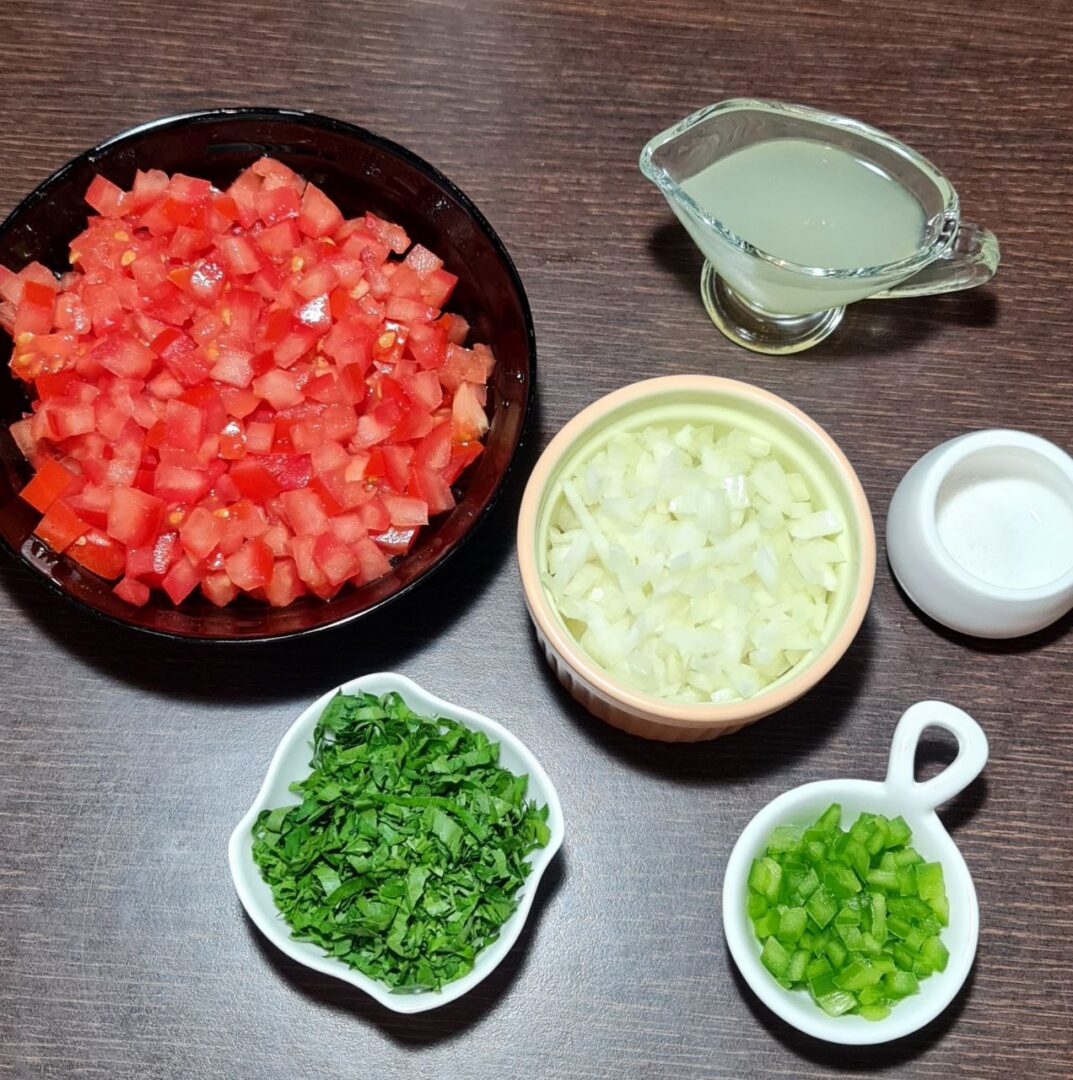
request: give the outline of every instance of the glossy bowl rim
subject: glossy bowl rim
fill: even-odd
[[[862,625],[873,591],[876,560],[876,544],[873,518],[861,482],[845,454],[822,427],[790,402],[757,386],[729,378],[705,375],[672,375],[636,382],[603,396],[579,412],[552,438],[529,477],[520,507],[517,532],[517,556],[527,608],[540,633],[574,674],[616,705],[656,723],[685,729],[728,727],[746,723],[782,709],[816,685],[843,656]],[[563,629],[550,604],[537,570],[536,529],[540,508],[551,475],[569,452],[583,443],[586,432],[607,415],[637,401],[683,390],[705,395],[760,402],[770,410],[789,416],[831,457],[845,486],[860,526],[861,565],[854,583],[857,592],[841,626],[822,650],[798,674],[774,690],[741,701],[724,704],[677,704],[628,688],[608,676]]]
[[[289,726],[277,744],[256,795],[227,839],[227,859],[232,881],[242,907],[265,939],[295,962],[326,975],[345,981],[396,1013],[410,1014],[444,1006],[468,993],[488,977],[510,953],[524,929],[544,875],[565,840],[565,824],[558,792],[540,761],[524,741],[503,724],[479,712],[445,700],[407,676],[393,671],[379,671],[349,679],[330,689],[306,706]],[[311,732],[322,711],[337,692],[354,693],[359,691],[380,694],[399,692],[412,709],[414,701],[471,729],[485,732],[499,744],[508,746],[525,764],[530,783],[527,798],[542,798],[548,808],[549,842],[531,854],[528,870],[517,899],[517,907],[507,921],[516,924],[479,952],[469,973],[437,990],[428,990],[410,994],[395,994],[377,980],[327,954],[307,955],[303,947],[310,944],[294,941],[270,898],[266,906],[247,888],[242,870],[251,868],[258,881],[263,881],[253,859],[250,832],[261,810],[267,808],[270,787],[283,770],[284,758],[297,738]],[[484,968],[477,967],[484,956]],[[541,788],[539,797],[532,788]]]
[[[107,623],[166,640],[209,645],[238,646],[295,639],[339,627],[369,615],[410,592],[450,560],[470,539],[494,508],[514,468],[532,419],[536,385],[537,355],[535,328],[531,306],[516,266],[501,238],[474,202],[440,170],[404,146],[363,127],[309,110],[264,106],[238,106],[198,110],[161,117],[124,129],[68,160],[23,197],[0,223],[0,237],[11,227],[20,215],[48,197],[52,189],[73,169],[83,164],[92,165],[97,155],[117,144],[156,130],[218,120],[241,119],[287,120],[339,133],[394,154],[422,173],[451,195],[486,236],[517,292],[523,317],[529,364],[529,379],[518,436],[506,464],[489,497],[459,539],[413,579],[394,592],[361,610],[313,625],[277,633],[224,637],[144,626],[108,613],[68,591],[49,575],[41,572],[21,551],[14,549],[0,533],[0,548],[51,591]]]

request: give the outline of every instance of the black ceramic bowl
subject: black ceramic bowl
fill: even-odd
[[[83,228],[89,210],[82,197],[95,173],[129,188],[137,168],[181,171],[226,186],[241,170],[263,154],[278,158],[326,191],[347,217],[368,210],[401,224],[412,238],[436,252],[459,281],[448,307],[470,321],[472,339],[490,344],[498,361],[489,388],[490,427],[484,452],[459,481],[457,506],[424,529],[411,551],[386,577],[359,588],[347,587],[329,603],[305,596],[282,610],[241,600],[221,610],[193,595],[177,608],[156,592],[146,607],[136,608],[114,596],[112,585],[45,547],[31,534],[39,515],[15,496],[32,473],[7,430],[29,407],[22,383],[5,370],[0,379],[0,540],[49,584],[69,598],[108,618],[156,634],[216,641],[252,641],[302,634],[359,618],[414,587],[448,559],[485,516],[504,481],[522,435],[532,397],[535,368],[535,340],[530,308],[516,269],[497,235],[472,202],[446,176],[404,148],[356,126],[304,112],[252,108],[217,110],[162,119],[121,134],[80,155],[41,184],[0,226],[0,262],[17,271],[34,259],[56,270],[67,270],[68,244]],[[0,331],[0,355],[10,356],[11,340]]]

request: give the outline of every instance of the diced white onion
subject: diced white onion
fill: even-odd
[[[727,702],[753,696],[808,656],[819,644],[844,551],[835,539],[844,529],[838,513],[818,505],[800,473],[786,471],[765,440],[733,429],[718,436],[712,425],[655,426],[618,434],[588,462],[563,477],[549,532],[544,585],[571,632],[595,661],[619,681],[660,697],[681,702]]]

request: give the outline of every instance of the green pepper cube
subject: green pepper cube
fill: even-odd
[[[865,881],[869,886],[891,892],[898,892],[898,880],[896,870],[870,869],[865,876]]]
[[[755,920],[766,913],[769,908],[769,904],[766,898],[756,892],[750,891],[746,904],[746,911],[751,920]]]
[[[947,896],[942,896],[933,898],[927,901],[929,906],[943,927],[949,926],[949,904]]]
[[[787,907],[780,912],[779,925],[776,935],[779,941],[785,944],[792,944],[797,942],[806,929],[808,916],[804,907]]]
[[[865,987],[858,992],[858,1001],[861,1006],[867,1006],[883,1002],[886,997],[886,991],[878,984]]]
[[[766,856],[753,862],[748,879],[748,886],[763,896],[771,903],[777,902],[783,873],[782,867],[775,860]]]
[[[838,938],[832,937],[827,943],[825,949],[826,954],[833,968],[839,970],[844,966],[849,952]]]
[[[805,979],[806,969],[810,953],[806,950],[801,949],[793,951],[786,977],[791,984],[796,984],[800,983]]]
[[[846,949],[851,952],[858,952],[863,951],[864,944],[863,935],[859,928],[855,926],[836,926],[836,931]]]
[[[949,951],[939,937],[935,935],[927,939],[921,947],[920,952],[920,957],[929,963],[934,971],[940,972],[945,970],[949,959]]]
[[[895,915],[891,915],[887,920],[887,927],[890,934],[899,939],[904,940],[913,928],[911,924]]]
[[[805,875],[797,884],[796,891],[802,902],[806,901],[820,886],[820,879],[814,868],[810,867],[808,871]]]
[[[836,803],[830,805],[824,812],[817,821],[815,827],[820,830],[826,832],[832,832],[840,829],[842,807]]]
[[[806,853],[809,859],[815,864],[821,863],[827,857],[827,846],[825,842],[817,838],[808,840],[806,847]]]
[[[817,999],[838,990],[835,980],[835,972],[829,969],[825,971],[820,971],[808,978],[810,994]]]
[[[817,956],[809,961],[806,967],[805,977],[810,981],[822,973],[831,971],[831,965],[825,957],[821,956]]]
[[[860,913],[859,906],[849,900],[841,905],[835,919],[835,926],[857,926],[860,922]]]
[[[862,931],[862,944],[861,951],[871,957],[878,957],[882,952],[882,945],[870,931]]]
[[[915,897],[917,892],[916,868],[912,865],[900,866],[897,871],[898,891],[900,896],[905,897]]]
[[[822,877],[823,883],[838,900],[844,899],[860,891],[862,887],[856,875],[849,867],[836,863],[830,863],[824,868]]]
[[[930,914],[917,921],[916,928],[922,932],[926,938],[939,934],[942,928],[942,923],[934,914]]]
[[[911,971],[916,958],[914,953],[901,944],[897,944],[892,951],[894,959],[900,970],[907,971]]]
[[[887,850],[881,855],[878,868],[885,872],[894,872],[897,868],[895,861],[895,852]]]
[[[753,921],[754,931],[757,937],[762,940],[769,937],[773,937],[777,932],[780,920],[780,914],[777,909],[771,908],[763,915]]]
[[[920,898],[926,901],[934,897],[945,895],[945,890],[942,866],[939,862],[922,863],[917,868],[917,874],[918,894]]]
[[[872,832],[866,844],[869,855],[873,857],[877,855],[887,847],[890,835],[889,823],[885,817],[878,815],[873,824]]]
[[[857,1006],[857,999],[851,992],[840,990],[836,990],[828,994],[816,998],[817,1003],[829,1016],[838,1016],[848,1012]]]
[[[926,938],[917,927],[913,928],[904,940],[905,947],[915,953],[919,952]]]
[[[858,991],[866,987],[876,985],[883,977],[884,973],[873,967],[867,960],[859,959],[846,966],[840,973],[835,976],[835,982],[838,987],[845,990]]]
[[[873,965],[884,974],[897,970],[897,967],[892,956],[884,952],[872,959]]]
[[[780,980],[785,980],[790,965],[791,955],[775,937],[768,937],[764,943],[761,954],[761,961],[771,974]]]
[[[888,909],[891,914],[911,922],[916,923],[932,914],[931,908],[924,902],[914,897],[892,897],[888,899]]]
[[[890,997],[900,999],[919,992],[919,982],[915,975],[907,971],[897,971],[883,976],[883,984]]]
[[[837,914],[838,906],[836,899],[827,888],[820,886],[810,897],[805,907],[809,916],[821,930],[826,927]]]
[[[912,836],[910,828],[903,818],[899,815],[889,821],[888,825],[890,834],[888,848],[897,847],[908,843]]]
[[[870,815],[862,813],[853,824],[849,830],[849,836],[854,840],[866,845],[870,839],[874,829]]]
[[[768,841],[767,850],[769,854],[788,852],[794,852],[800,849],[802,842],[802,830],[796,826],[788,825],[780,825],[773,830]]]
[[[863,1019],[871,1021],[879,1021],[884,1019],[890,1015],[890,1007],[879,1004],[862,1004],[857,1011],[857,1015],[861,1016]]]
[[[850,839],[844,847],[843,856],[860,879],[864,880],[870,868],[870,857],[864,844],[856,839]]]
[[[909,848],[894,852],[894,863],[897,868],[924,862],[922,858],[915,850]]]
[[[880,893],[876,892],[871,894],[871,932],[875,939],[881,944],[885,943],[887,936],[887,906],[885,896]]]

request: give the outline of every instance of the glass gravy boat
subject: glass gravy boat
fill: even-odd
[[[769,354],[787,354],[810,348],[826,338],[840,324],[846,304],[865,298],[893,298],[951,292],[986,283],[994,274],[1001,258],[995,234],[979,226],[961,222],[958,197],[948,180],[920,154],[883,132],[854,120],[806,107],[756,99],[732,99],[706,107],[652,138],[641,153],[640,170],[657,186],[706,258],[701,280],[702,297],[709,315],[727,338],[751,350]],[[743,148],[777,139],[801,139],[836,147],[869,164],[907,191],[923,208],[924,229],[915,252],[897,261],[875,266],[831,267],[801,265],[755,247],[698,204],[682,185],[710,165]]]

